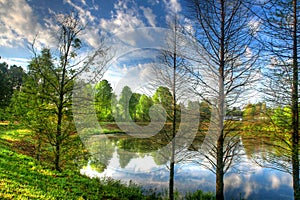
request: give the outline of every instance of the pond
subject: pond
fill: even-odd
[[[117,134],[108,136],[99,135],[95,136],[90,144],[90,150],[92,149],[94,155],[88,166],[80,171],[81,173],[93,177],[110,177],[121,180],[125,183],[132,181],[146,188],[159,191],[167,191],[169,178],[169,169],[168,171],[169,161],[168,156],[163,156],[168,154],[167,150],[162,151],[148,140],[142,140]],[[264,145],[259,145],[263,142],[255,141],[254,145],[249,146],[249,139],[245,145],[242,139],[241,143],[242,153],[237,163],[226,173],[224,181],[225,188],[225,199],[239,199],[243,198],[250,199],[293,199],[292,178],[290,174],[269,168],[260,167],[251,159],[249,159],[249,154],[255,154],[260,156],[261,152],[265,152]],[[175,187],[180,193],[191,192],[200,189],[204,191],[215,191],[215,174],[194,160],[198,158],[193,158],[193,152],[188,147],[177,154],[178,159],[175,165]],[[185,157],[189,157],[189,159],[181,159]]]

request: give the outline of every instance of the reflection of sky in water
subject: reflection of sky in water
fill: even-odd
[[[274,170],[261,168],[248,161],[241,167],[242,173],[228,172],[225,176],[224,182],[225,188],[225,195],[227,199],[238,199],[242,198],[253,199],[293,199],[292,180],[291,175]],[[94,177],[111,177],[115,179],[119,179],[125,182],[133,181],[144,186],[146,188],[155,188],[159,190],[168,187],[169,173],[168,169],[166,165],[156,165],[151,155],[147,154],[136,158],[132,158],[125,168],[120,168],[119,159],[116,149],[107,169],[102,173],[95,172],[89,167],[82,169],[81,173]],[[215,175],[208,170],[202,168],[198,165],[189,163],[183,164],[175,164],[176,169],[175,180],[175,187],[181,192],[194,191],[198,189],[205,191],[214,191],[215,187]]]

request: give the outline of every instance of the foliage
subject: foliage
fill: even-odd
[[[197,192],[192,193],[188,193],[185,195],[185,199],[188,200],[214,200],[216,199],[215,194],[214,194],[211,192],[204,192],[200,190],[195,191]]]
[[[116,97],[112,90],[112,88],[110,84],[107,80],[103,80],[101,81],[95,85],[95,109],[99,121],[113,121],[112,108],[112,102]]]
[[[133,105],[131,104],[130,106],[130,100],[132,96],[132,92],[130,87],[126,86],[125,85],[121,92],[119,102],[120,108],[119,112],[120,111],[119,115],[117,116],[121,117],[119,118],[125,121],[128,121],[130,117],[130,110],[134,109],[132,107],[131,109],[129,108]]]
[[[153,104],[153,102],[151,98],[144,94],[141,96],[137,105],[136,112],[137,117],[138,121],[148,122],[150,121],[150,117],[149,114],[150,108]]]
[[[277,127],[284,133],[290,133],[291,131],[291,127],[292,121],[291,119],[292,115],[292,111],[290,106],[286,106],[282,108],[280,107],[278,107],[274,109],[273,114],[271,117],[272,121],[276,127]]]
[[[0,94],[0,120],[7,120],[9,117],[7,108],[9,105],[14,92],[20,90],[22,85],[23,85],[23,80],[26,75],[22,67],[18,67],[15,65],[13,65],[9,67],[7,63],[0,63],[0,89],[1,87]]]
[[[82,46],[79,36],[83,28],[77,16],[72,13],[64,15],[57,15],[55,21],[59,28],[58,33],[59,40],[57,44],[58,53],[53,55],[49,49],[43,48],[40,54],[37,53],[33,42],[32,49],[34,56],[28,67],[29,70],[27,79],[24,87],[21,92],[16,94],[15,104],[13,106],[21,121],[34,131],[37,145],[37,158],[39,158],[42,143],[46,143],[45,149],[49,152],[56,170],[61,171],[66,160],[70,160],[67,155],[75,149],[79,150],[78,153],[82,150],[81,145],[76,135],[75,126],[73,122],[72,107],[72,91],[74,86],[74,82],[81,72],[88,70],[96,56],[103,55],[103,51],[98,50],[91,56],[77,59],[77,55]]]
[[[251,120],[266,119],[267,117],[268,111],[266,105],[266,103],[258,102],[260,103],[252,104],[247,104],[244,109],[243,114],[243,119],[246,120]]]
[[[161,104],[165,110],[167,114],[167,118],[170,122],[172,119],[172,113],[173,115],[172,104],[173,100],[172,95],[168,87],[159,86],[155,92],[152,98],[153,98],[153,103],[156,104]]]
[[[139,100],[141,96],[141,94],[137,93],[133,93],[130,99],[129,104],[129,111],[131,118],[135,121],[137,121],[137,106],[139,102]]]

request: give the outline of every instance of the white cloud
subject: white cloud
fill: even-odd
[[[261,21],[257,20],[251,20],[248,24],[249,27],[252,32],[252,34],[256,35],[257,33],[260,29],[261,25]]]
[[[120,0],[114,4],[114,9],[111,13],[111,19],[100,19],[100,27],[108,33],[114,36],[110,38],[116,39],[111,43],[117,43],[118,48],[115,49],[120,50],[120,45],[125,43],[126,48],[130,46],[135,47],[139,46],[139,44],[151,41],[153,42],[153,36],[148,35],[146,30],[151,26],[155,26],[156,24],[155,16],[150,8],[143,7],[139,7],[136,1],[131,0],[127,0],[123,1]],[[141,28],[145,30],[141,32]],[[151,36],[152,38],[146,38]]]
[[[158,0],[148,0],[147,2],[152,5],[155,5],[160,3],[160,1]]]
[[[21,58],[1,58],[0,62],[4,62],[8,64],[10,66],[14,65],[21,66],[24,68],[29,64],[30,60],[31,59]]]
[[[277,176],[273,175],[272,174],[269,178],[269,179],[271,183],[271,188],[274,189],[278,189],[279,188],[281,184],[279,178]]]
[[[165,5],[167,10],[172,13],[179,13],[182,9],[181,4],[177,1],[179,0],[163,0],[163,1]]]
[[[124,1],[118,1],[118,2],[114,4],[114,11],[112,11],[112,14],[111,19],[101,19],[100,22],[100,26],[106,31],[114,34],[118,34],[124,32],[131,31],[137,28],[144,27],[146,27],[144,23],[141,19],[141,17],[138,11],[138,7],[134,1],[126,0]]]
[[[37,36],[36,42],[36,46],[39,50],[42,46],[52,47],[55,42],[53,35],[57,29],[57,27],[47,15],[43,20],[42,18],[44,24],[41,24],[38,20],[37,16],[35,16],[33,10],[28,3],[24,0],[0,0],[0,4],[1,8],[0,13],[0,46],[11,47],[25,47],[29,43],[33,42],[34,38]],[[72,0],[64,0],[64,4],[65,2],[75,9],[81,22],[88,25],[84,32],[82,34],[82,39],[87,42],[90,46],[94,47],[98,46],[101,39],[99,33],[99,29],[94,28],[97,23],[99,23],[96,17],[92,14],[90,10],[85,8],[89,8],[85,0],[81,0],[82,7],[72,2]],[[57,15],[54,11],[49,9],[48,11],[50,15]],[[91,9],[95,9],[97,8],[92,6]]]
[[[0,22],[1,26],[0,31],[0,46],[12,47],[19,46],[24,46],[25,42],[33,39],[36,32],[40,29],[40,25],[38,23],[36,18],[34,17],[32,8],[28,4],[25,0],[0,0]]]
[[[225,178],[224,183],[226,188],[224,189],[229,188],[240,188],[243,183],[243,181],[240,175],[238,174],[231,174]]]
[[[149,26],[155,27],[156,25],[156,15],[154,14],[153,13],[152,9],[141,6],[140,8],[141,8],[143,12],[145,17],[148,21],[148,23],[151,25]]]
[[[121,92],[124,86],[129,86],[132,90],[133,92],[148,93],[148,92],[152,93],[154,91],[148,91],[148,88],[149,89],[147,84],[150,80],[151,75],[152,71],[151,68],[154,67],[150,64],[140,64],[136,66],[112,66],[104,75],[103,79],[104,79],[108,80],[111,84],[116,94],[119,95]]]
[[[196,34],[195,33],[195,30],[193,26],[193,22],[189,19],[188,18],[184,18],[183,21],[184,29],[189,33],[192,35]]]
[[[25,48],[31,43],[32,43],[36,37],[35,45],[39,50],[42,46],[46,46],[51,47],[54,41],[54,39],[50,31],[46,26],[46,28],[40,24],[37,18],[34,14],[33,10],[28,3],[24,0],[0,0],[0,8],[1,6],[0,15],[0,24],[2,25],[0,28],[0,46],[5,47],[12,48],[21,47]]]
[[[79,17],[81,21],[83,24],[87,24],[89,22],[93,23],[96,19],[96,17],[92,15],[90,11],[79,6],[72,2],[72,0],[64,0],[65,3],[67,3],[78,11]],[[87,6],[86,2],[83,0],[81,1],[84,6]]]
[[[81,0],[81,2],[83,5],[87,5],[85,0]]]

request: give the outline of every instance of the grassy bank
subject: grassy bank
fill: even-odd
[[[32,132],[18,124],[11,124],[0,121],[0,199],[70,199],[74,200],[83,199],[119,200],[144,199],[166,199],[167,194],[155,194],[155,190],[144,191],[141,187],[132,183],[128,185],[123,184],[119,181],[108,178],[104,179],[90,178],[80,174],[78,169],[77,171],[65,170],[61,173],[52,169],[50,164],[45,161],[42,164],[34,158],[34,148],[33,141],[30,136]],[[214,199],[214,194],[210,193],[204,193],[200,190],[193,193],[189,193],[183,196],[176,192],[176,199]],[[106,128],[110,134],[116,130],[115,125],[106,124]]]
[[[109,179],[106,180],[92,179],[82,175],[77,171],[70,171],[66,170],[61,173],[51,170],[51,168],[44,164],[42,165],[30,156],[35,147],[32,145],[28,136],[30,132],[19,125],[10,125],[6,123],[0,123],[0,199],[153,199],[153,197],[143,195],[141,189],[134,185],[126,186],[117,181]]]

